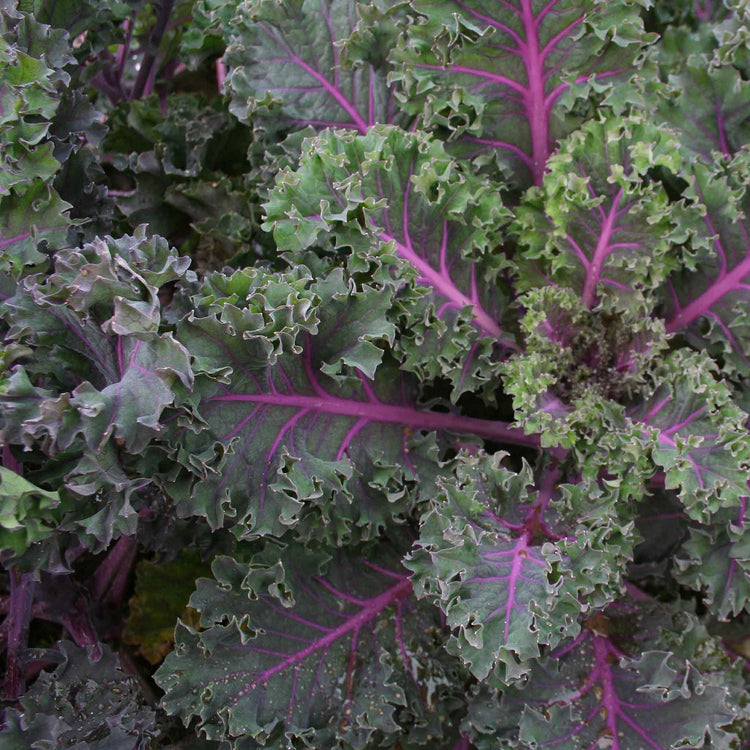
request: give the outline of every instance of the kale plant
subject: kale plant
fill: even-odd
[[[627,750],[747,747],[750,742],[750,486],[750,9],[742,0],[0,0],[0,614],[0,647],[4,661],[2,747],[415,749],[576,748]]]

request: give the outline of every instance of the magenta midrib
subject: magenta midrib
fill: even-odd
[[[523,0],[522,5],[523,22],[526,41],[526,48],[522,55],[527,72],[528,87],[527,92],[527,114],[530,125],[532,169],[534,184],[542,185],[544,171],[549,154],[548,133],[548,116],[545,104],[543,67],[539,48],[537,26],[533,13],[531,0]]]
[[[472,308],[474,319],[479,328],[498,339],[503,337],[503,331],[494,319],[484,310],[480,304],[461,292],[449,279],[442,275],[412,249],[396,240],[393,236],[385,232],[380,232],[378,237],[385,242],[392,242],[396,245],[398,254],[416,268],[424,279],[428,281],[438,292],[460,307],[468,306]]]
[[[608,660],[610,656],[609,644],[606,638],[595,634],[593,641],[594,659],[594,671],[600,682],[602,693],[599,706],[603,708],[604,718],[609,735],[613,740],[613,750],[620,750],[620,744],[618,738],[617,720],[620,715],[619,706],[619,701],[614,684],[613,675]]]
[[[738,288],[743,278],[750,273],[750,253],[732,272],[723,276],[710,286],[705,292],[684,308],[666,324],[666,333],[674,333],[680,329],[689,325],[702,315],[707,314],[711,307],[726,294]]]
[[[508,426],[505,422],[421,410],[410,407],[395,406],[378,402],[363,402],[331,396],[308,396],[297,394],[261,394],[231,394],[207,398],[207,402],[245,402],[266,404],[280,407],[314,411],[377,422],[395,423],[418,429],[448,430],[460,433],[471,433],[486,438],[514,444],[539,447],[539,436],[525,435],[522,430]]]
[[[365,133],[368,128],[367,124],[357,111],[355,107],[341,92],[338,88],[334,85],[321,73],[317,71],[303,60],[286,44],[282,44],[282,46],[290,56],[291,60],[309,75],[321,84],[321,85],[352,118],[354,124],[360,132]],[[266,27],[261,26],[272,40],[278,42]]]
[[[460,65],[451,65],[450,71],[480,76],[506,86],[522,96],[530,129],[531,145],[531,166],[534,184],[538,185],[542,183],[544,171],[549,153],[548,122],[548,105],[544,92],[544,76],[542,54],[539,49],[537,26],[530,0],[522,0],[522,19],[526,41],[523,49],[518,50],[526,70],[527,86],[502,74],[486,70],[480,70]],[[443,66],[427,64],[416,64],[419,68],[442,70]],[[521,150],[514,146],[508,146],[512,151]],[[484,20],[489,22],[487,18],[481,16]],[[506,28],[505,33],[511,32]],[[524,158],[529,159],[525,153]]]
[[[613,233],[613,227],[619,202],[622,196],[622,189],[620,189],[615,198],[605,221],[589,267],[586,274],[586,279],[582,295],[582,301],[587,307],[591,307],[594,301],[596,286],[600,278],[603,266],[609,250],[609,243]]]
[[[612,643],[609,638],[596,634],[594,638],[594,647],[595,669],[598,674],[602,690],[602,697],[600,705],[606,712],[605,718],[610,734],[616,740],[612,750],[626,750],[619,741],[621,734],[618,730],[618,719],[629,726],[646,744],[655,750],[661,750],[662,745],[655,742],[641,726],[623,711],[623,703],[617,693],[614,682],[615,679],[611,664],[612,657],[619,660],[622,654]],[[631,707],[646,708],[657,707],[654,705],[631,705]]]
[[[512,614],[517,605],[515,596],[517,584],[523,568],[524,555],[528,548],[529,532],[524,532],[516,544],[513,550],[513,560],[509,577],[508,586],[508,599],[506,605],[506,609],[504,625],[504,637],[506,644],[509,638]]]
[[[299,664],[315,652],[325,649],[338,640],[351,633],[355,634],[367,623],[374,618],[387,607],[402,599],[406,598],[412,591],[411,580],[405,579],[368,601],[358,613],[354,615],[344,623],[310,645],[285,659],[273,667],[266,670],[248,684],[230,704],[234,706],[243,697],[259,684],[265,682],[276,674],[288,668]]]
[[[351,102],[334,86],[321,74],[316,71],[297,56],[293,54],[293,58],[298,65],[321,84],[347,113],[351,116],[353,121],[356,126],[362,133],[366,133],[368,128],[367,124],[359,114]]]

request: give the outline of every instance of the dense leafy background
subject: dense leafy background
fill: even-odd
[[[0,0],[0,648],[4,661],[2,747],[141,748],[612,748],[619,750],[749,746],[750,492],[750,9],[737,0]]]

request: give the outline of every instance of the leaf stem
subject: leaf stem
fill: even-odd
[[[8,624],[5,687],[5,696],[7,700],[16,700],[23,692],[25,688],[24,668],[19,654],[28,646],[28,635],[35,589],[35,584],[32,572],[21,572],[12,567],[9,572],[10,578],[10,597],[9,612],[7,618]]]
[[[92,577],[91,584],[91,591],[95,600],[113,604],[122,604],[129,575],[137,550],[136,538],[123,536],[113,546]]]
[[[130,95],[130,100],[137,99],[152,92],[156,72],[156,63],[157,53],[166,30],[174,7],[174,0],[162,0],[160,8],[154,28],[149,36],[147,44],[148,52],[144,55],[139,72]]]
[[[126,34],[124,43],[119,46],[117,52],[117,80],[121,87],[126,62],[129,55],[135,21],[134,15],[130,19],[126,19],[124,23]]]

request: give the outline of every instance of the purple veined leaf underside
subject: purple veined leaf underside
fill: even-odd
[[[273,118],[292,126],[351,128],[363,134],[376,122],[395,122],[399,117],[392,86],[386,81],[387,69],[362,61],[343,66],[341,45],[352,36],[359,19],[358,3],[353,0],[308,0],[302,3],[286,0],[282,3],[260,2],[251,10],[243,8],[228,32],[230,45],[224,60],[230,68],[227,84],[233,98],[230,109],[242,120],[269,94],[281,100],[281,112]]]
[[[403,67],[399,75],[413,87],[412,99],[428,98],[431,113],[451,110],[451,89],[459,87],[478,100],[481,111],[481,131],[461,134],[462,150],[470,157],[481,156],[483,152],[497,151],[511,165],[517,181],[523,184],[541,184],[547,160],[556,142],[573,128],[564,122],[563,111],[571,105],[563,101],[567,93],[583,86],[604,89],[633,72],[638,52],[647,40],[635,8],[620,3],[617,21],[608,18],[608,4],[589,1],[550,0],[544,3],[533,0],[450,0],[418,0],[416,9],[427,16],[426,24],[413,26],[410,42],[396,53]],[[602,42],[595,29],[617,22],[619,32],[613,41]]]

